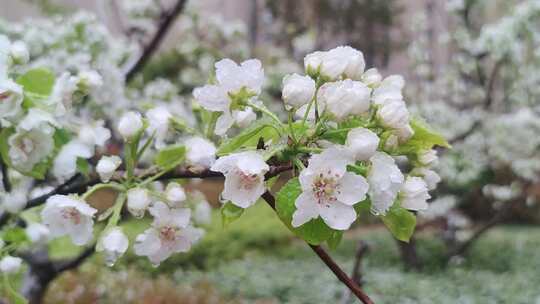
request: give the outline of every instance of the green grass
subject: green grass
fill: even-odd
[[[351,269],[357,242],[361,239],[367,241],[371,250],[363,261],[367,293],[378,303],[540,303],[540,228],[506,226],[491,230],[473,246],[465,259],[446,268],[441,265],[444,248],[443,244],[430,233],[424,233],[417,237],[418,252],[424,263],[424,270],[420,272],[404,272],[395,242],[387,231],[378,227],[357,229],[346,233],[343,242],[331,254],[348,273]],[[203,240],[188,253],[175,255],[157,268],[152,268],[146,259],[129,254],[112,271],[131,269],[149,279],[165,275],[174,280],[180,286],[193,286],[202,282],[208,282],[214,286],[221,296],[229,298],[243,298],[250,302],[260,299],[274,299],[276,303],[337,303],[343,291],[343,287],[332,274],[302,241],[296,240],[265,204],[258,204],[245,212],[240,219],[226,227],[222,226],[219,212],[215,211],[213,224],[209,227]],[[123,224],[130,237],[145,229],[149,222],[131,221]],[[70,249],[66,241],[60,240],[53,245],[53,253],[57,256],[65,255]],[[87,269],[100,269],[102,260],[98,256],[85,265]]]

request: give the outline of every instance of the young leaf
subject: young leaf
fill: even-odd
[[[425,122],[419,119],[411,119],[410,123],[412,128],[414,131],[414,135],[405,143],[398,148],[398,153],[402,154],[413,153],[417,152],[421,150],[427,150],[431,149],[435,146],[438,146],[447,148],[451,148],[450,144],[446,140],[441,134],[435,131]]]
[[[334,231],[334,232],[331,236],[327,241],[328,246],[331,250],[335,250],[339,245],[341,242],[343,236],[343,232],[341,231]]]
[[[76,165],[78,172],[82,173],[84,176],[88,176],[90,171],[90,166],[88,162],[85,158],[78,157],[76,161]]]
[[[399,203],[395,203],[390,209],[385,216],[380,216],[383,222],[395,238],[408,243],[414,231],[416,224],[416,216],[411,212],[399,206]]]
[[[228,225],[238,219],[243,214],[244,210],[244,209],[235,205],[230,202],[226,202],[221,209],[222,221],[224,227]]]
[[[37,68],[28,71],[24,74],[17,78],[17,83],[23,86],[25,93],[29,93],[42,96],[47,97],[51,94],[55,81],[55,77],[53,73],[49,70],[44,68]]]
[[[159,151],[154,160],[154,163],[158,166],[163,169],[169,169],[177,165],[182,162],[186,154],[186,150],[185,146],[181,145],[172,145],[174,146],[169,146]]]
[[[24,243],[28,241],[28,238],[26,233],[24,229],[20,227],[16,227],[8,229],[3,233],[2,238],[5,242],[19,245]]]
[[[294,178],[281,188],[276,197],[276,212],[285,225],[295,234],[310,244],[314,245],[318,245],[325,241],[326,241],[333,237],[334,233],[339,232],[328,227],[320,217],[312,220],[299,227],[295,228],[291,226],[292,216],[296,209],[295,203],[296,199],[302,191],[298,178]]]
[[[262,119],[255,123],[251,126],[244,130],[236,136],[224,142],[219,148],[217,152],[217,156],[222,156],[233,152],[241,148],[250,147],[256,147],[258,142],[261,137],[266,141],[273,139],[277,140],[279,138],[279,134],[277,130],[272,121],[266,119]]]

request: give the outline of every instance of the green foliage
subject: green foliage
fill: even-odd
[[[401,207],[398,203],[394,203],[394,205],[390,208],[385,216],[381,216],[381,219],[385,225],[396,239],[406,242],[410,242],[409,241],[414,231],[416,224],[416,216],[411,212]]]
[[[222,156],[236,151],[242,148],[255,148],[262,137],[265,142],[271,139],[277,140],[279,137],[279,127],[276,127],[274,122],[270,120],[266,119],[261,119],[256,122],[246,129],[244,130],[234,137],[222,143],[217,152],[217,156]]]
[[[450,144],[446,140],[441,134],[435,131],[425,122],[417,118],[415,118],[410,121],[411,126],[414,131],[414,135],[405,143],[398,148],[398,153],[402,154],[406,154],[415,153],[422,150],[427,150],[431,149],[435,146],[438,146],[447,148],[451,148]]]
[[[52,91],[55,81],[55,77],[53,73],[49,70],[44,68],[36,68],[29,71],[22,75],[17,78],[17,83],[24,87],[24,100],[23,104],[27,107],[38,104],[49,97]]]
[[[4,230],[2,234],[2,238],[6,243],[15,244],[18,246],[25,243],[29,241],[29,240],[26,233],[24,229],[19,227],[12,227],[14,228],[9,228]]]
[[[8,303],[17,304],[25,304],[29,302],[11,286],[10,279],[8,275],[9,274],[3,274],[3,285],[1,289],[4,289],[8,298],[10,302]]]
[[[161,168],[166,170],[171,168],[177,165],[184,160],[186,152],[186,147],[178,144],[178,145],[169,146],[160,150],[157,154],[154,160],[154,163]]]
[[[339,122],[337,128],[334,129],[330,129],[326,132],[321,135],[321,139],[325,139],[338,144],[345,144],[346,139],[349,131],[352,129],[359,127],[367,127],[368,121],[359,117],[352,117],[346,120]]]
[[[234,221],[240,218],[240,217],[244,212],[244,208],[239,207],[235,205],[230,202],[227,202],[222,206],[221,211],[221,217],[223,226],[225,227],[227,226]]]
[[[291,226],[292,216],[296,209],[295,204],[296,199],[302,191],[298,178],[293,178],[287,182],[287,184],[283,186],[276,196],[276,212],[285,225],[295,234],[309,243],[314,245],[318,245],[326,241],[334,244],[339,237],[335,235],[343,232],[334,230],[328,227],[321,218],[313,219],[301,226],[296,228]]]

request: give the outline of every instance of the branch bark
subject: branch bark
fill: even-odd
[[[129,68],[125,74],[125,78],[126,82],[130,82],[137,73],[145,66],[147,62],[157,50],[163,39],[166,35],[177,16],[181,13],[185,6],[187,0],[178,0],[172,9],[168,12],[163,14],[159,27],[155,34],[150,41],[144,48],[142,53],[138,60]]]
[[[336,276],[340,281],[348,287],[351,291],[362,303],[367,304],[372,304],[374,303],[363,291],[358,285],[358,284],[351,279],[328,254],[321,246],[319,246],[308,244],[310,247],[325,264]],[[270,192],[266,191],[261,197],[267,202],[270,207],[275,210],[275,198]]]

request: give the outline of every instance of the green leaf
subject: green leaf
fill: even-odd
[[[76,161],[76,165],[78,172],[82,173],[83,175],[88,176],[88,175],[90,171],[90,166],[88,162],[85,158],[78,157]]]
[[[327,243],[329,247],[331,250],[335,250],[339,245],[341,243],[343,235],[343,231],[334,231],[334,232],[331,236],[327,241]]]
[[[3,233],[2,237],[5,242],[8,243],[19,245],[28,241],[29,241],[26,233],[24,229],[20,227],[16,227],[8,229]]]
[[[405,143],[399,147],[398,152],[399,154],[415,153],[422,150],[427,150],[431,149],[435,146],[438,146],[447,148],[451,148],[451,146],[441,134],[433,130],[427,123],[422,120],[417,118],[413,118],[410,122],[411,126],[414,131],[414,135]]]
[[[7,297],[9,301],[9,303],[16,304],[26,304],[29,302],[12,287],[10,281],[11,281],[8,274],[3,274],[3,288],[1,289],[5,289],[7,293]]]
[[[352,129],[359,127],[367,127],[368,121],[359,117],[352,117],[338,124],[337,128],[328,130],[320,136],[322,138],[331,141],[338,144],[345,144],[346,139],[349,131]]]
[[[243,214],[244,210],[244,208],[239,207],[235,205],[230,202],[226,202],[222,207],[221,210],[222,222],[224,227],[228,225],[238,219]]]
[[[23,86],[25,93],[27,92],[48,97],[51,93],[55,82],[55,77],[53,73],[49,70],[44,68],[36,68],[29,71],[22,75],[17,78],[17,83]]]
[[[186,152],[186,147],[182,145],[173,145],[160,150],[154,159],[154,163],[158,166],[163,169],[169,169],[177,165],[184,160]]]
[[[0,153],[4,163],[8,164],[8,166],[11,166],[11,160],[9,156],[9,145],[8,140],[11,135],[15,133],[15,129],[16,128],[12,127],[10,128],[6,128],[1,130],[0,135]]]
[[[71,134],[68,130],[64,129],[56,129],[54,134],[53,137],[56,149],[57,148],[59,148],[64,145],[68,143],[71,139]]]
[[[414,232],[416,224],[416,216],[411,212],[401,207],[397,201],[390,209],[385,216],[380,216],[383,222],[395,238],[408,243],[410,239]]]
[[[293,214],[296,210],[295,201],[302,191],[298,178],[290,179],[287,184],[283,186],[276,196],[276,212],[285,225],[295,234],[310,244],[314,245],[318,245],[325,241],[329,240],[338,231],[334,230],[327,226],[321,218],[313,219],[301,226],[296,228],[292,227],[291,223]]]
[[[279,135],[278,131],[279,127],[276,127],[274,122],[270,120],[266,119],[262,119],[254,123],[252,126],[251,126],[241,132],[236,136],[224,142],[219,148],[216,155],[221,156],[226,155],[236,151],[241,148],[252,147],[256,147],[260,137],[262,137],[265,142],[271,139],[275,140],[279,139]]]

